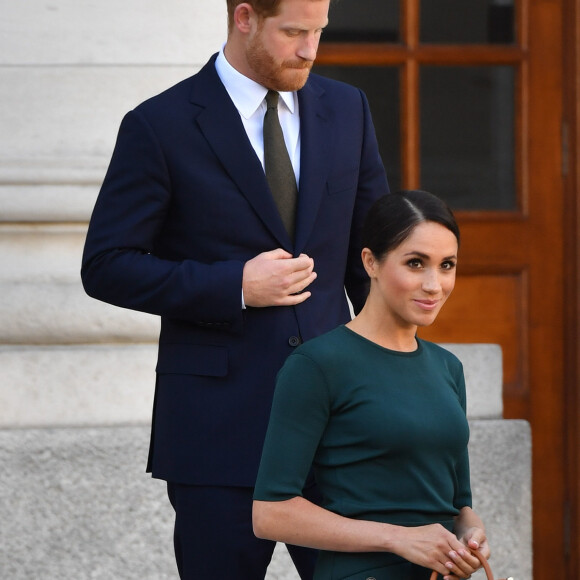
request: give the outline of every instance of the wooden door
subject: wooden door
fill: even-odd
[[[501,344],[504,358],[504,418],[523,418],[531,423],[533,442],[533,528],[534,578],[569,578],[565,550],[565,464],[566,450],[564,284],[564,197],[562,168],[563,60],[563,2],[555,0],[400,0],[359,0],[331,5],[331,23],[323,35],[316,70],[362,87],[369,99],[392,189],[422,188],[446,198],[456,212],[462,233],[457,285],[452,299],[446,306],[435,325],[421,332],[422,337],[441,342],[477,342]]]
[[[564,228],[565,252],[564,278],[566,287],[564,313],[566,324],[566,396],[567,474],[567,519],[569,523],[568,536],[565,540],[565,549],[569,557],[568,578],[580,578],[580,393],[580,0],[564,0],[564,118],[563,129],[564,151],[563,167],[565,191],[565,224]]]

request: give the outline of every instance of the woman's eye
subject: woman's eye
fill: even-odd
[[[412,259],[407,262],[407,263],[409,267],[414,268],[419,268],[423,265],[422,264],[421,260],[417,259]]]
[[[441,267],[445,270],[451,270],[455,268],[456,267],[456,263],[452,261],[445,261],[447,262],[443,262]]]

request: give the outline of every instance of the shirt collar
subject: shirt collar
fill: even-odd
[[[267,89],[239,72],[227,61],[222,46],[215,63],[216,69],[219,76],[235,106],[243,117],[247,119],[254,115],[264,101],[267,91]],[[285,104],[289,111],[293,114],[295,109],[295,94],[292,92],[280,92],[280,98]]]

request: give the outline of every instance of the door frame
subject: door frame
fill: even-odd
[[[525,56],[522,72],[522,83],[530,87],[531,100],[524,99],[521,123],[530,123],[533,127],[518,127],[517,134],[530,132],[545,139],[533,143],[521,142],[518,149],[524,157],[522,181],[517,189],[523,194],[522,218],[529,219],[525,192],[533,189],[542,211],[551,216],[554,229],[546,230],[543,218],[538,221],[536,208],[536,236],[546,241],[537,245],[542,263],[550,263],[550,272],[564,278],[557,281],[559,290],[554,300],[543,301],[544,311],[537,313],[553,329],[544,335],[536,323],[530,325],[531,382],[535,385],[528,398],[521,401],[521,410],[535,427],[533,446],[533,495],[534,577],[539,580],[544,577],[580,578],[580,353],[580,147],[580,0],[516,0],[519,26],[519,47],[467,47],[454,64],[461,64],[462,59],[512,63]],[[427,55],[413,34],[417,29],[420,0],[403,0],[401,30],[413,54],[401,79],[407,98],[401,105],[407,113],[415,102],[417,59],[434,58],[438,62],[457,58],[443,47],[438,53],[430,49]],[[374,45],[359,45],[355,52],[347,45],[320,48],[318,62],[339,65],[357,65],[362,51],[365,64],[400,65],[404,58],[404,48],[391,45],[388,54],[374,50]],[[418,131],[412,122],[401,129],[408,135],[401,152],[402,180],[409,188],[419,183]],[[529,289],[530,299],[537,300],[548,280],[536,273]],[[543,372],[539,362],[551,353],[555,354],[554,373]],[[546,165],[541,154],[548,149],[555,162],[545,176],[540,168]],[[477,216],[472,216],[469,225],[477,227]],[[417,111],[405,117],[418,121]],[[555,240],[556,252],[551,252],[550,239]],[[547,128],[544,122],[546,117],[552,120]],[[557,189],[557,198],[549,197]]]
[[[567,469],[566,474],[566,509],[565,551],[567,562],[567,578],[580,578],[580,369],[580,272],[580,0],[564,0],[563,13],[564,60],[563,64],[564,80],[563,105],[564,109],[563,130],[563,147],[565,156],[563,162],[565,209],[564,233],[566,250],[564,270],[565,284],[565,350],[566,418]]]

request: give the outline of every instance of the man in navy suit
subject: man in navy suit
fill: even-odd
[[[228,39],[224,47],[197,74],[138,106],[123,119],[110,165],[92,215],[83,256],[82,279],[88,295],[116,305],[162,316],[148,471],[168,482],[168,494],[176,513],[174,544],[181,579],[263,579],[275,545],[253,537],[251,521],[252,492],[268,419],[276,373],[295,346],[350,319],[346,292],[356,312],[362,307],[367,291],[367,278],[360,259],[360,225],[372,201],[389,191],[367,102],[359,89],[309,73],[328,17],[329,0],[228,0]],[[294,230],[287,232],[265,176],[262,128],[268,88],[280,93],[279,116],[298,188]],[[311,577],[315,553],[302,548],[288,547],[302,579]]]

